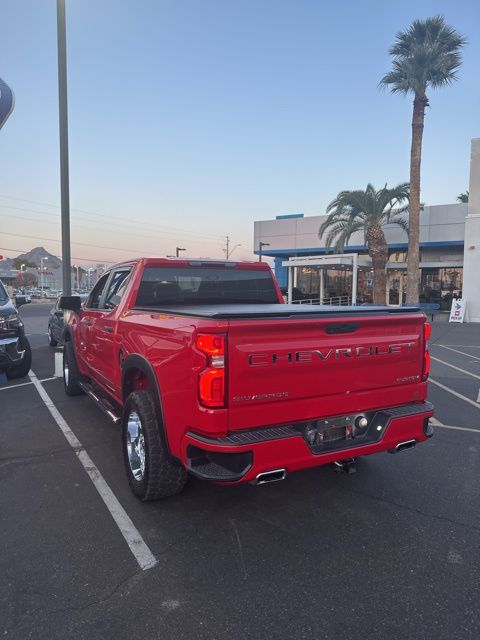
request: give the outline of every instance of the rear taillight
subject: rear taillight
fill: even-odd
[[[203,406],[213,408],[220,408],[225,406],[225,336],[217,334],[199,334],[196,339],[196,348],[206,356],[206,368],[199,375],[198,385],[199,401]]]
[[[424,354],[422,376],[422,381],[426,381],[429,375],[430,369],[430,356],[428,348],[428,341],[430,337],[431,333],[431,326],[428,322],[424,322]]]

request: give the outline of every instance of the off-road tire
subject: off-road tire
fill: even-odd
[[[58,346],[58,341],[53,338],[52,332],[50,326],[48,329],[48,342],[49,346],[54,347]]]
[[[134,391],[127,397],[124,408],[122,422],[122,444],[125,468],[130,486],[135,496],[142,501],[151,501],[175,495],[182,491],[188,478],[188,474],[182,466],[171,458],[168,452],[162,431],[163,425],[158,422],[154,399],[150,391]],[[142,479],[138,479],[134,476],[129,462],[127,442],[128,422],[132,412],[136,413],[140,420],[144,439],[145,461],[145,466]]]
[[[32,359],[32,354],[30,344],[28,340],[24,335],[19,340],[19,350],[24,350],[24,355],[21,361],[17,364],[11,367],[6,370],[6,374],[9,379],[20,378],[26,377],[29,371],[30,371]]]
[[[71,341],[65,343],[63,351],[63,379],[65,392],[69,396],[83,395],[85,393],[79,384],[81,377],[78,368],[73,345]]]

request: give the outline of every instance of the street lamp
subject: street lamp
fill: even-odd
[[[47,260],[48,260],[48,256],[46,257],[42,257],[41,260],[41,285],[42,295],[43,297],[44,287],[44,271],[43,262]]]
[[[228,256],[227,259],[231,256],[236,249],[242,246],[242,244],[240,243],[236,244],[235,244],[230,251]]]
[[[77,281],[77,289],[80,289],[79,272],[79,267],[78,265],[74,265],[72,266],[76,269]]]
[[[20,269],[22,273],[23,271],[25,266],[25,271],[26,269],[26,264],[24,263],[20,265],[22,266],[21,267]]]
[[[186,251],[186,249],[184,248],[178,247],[177,245],[176,250],[176,257],[178,258],[181,251]]]
[[[265,246],[270,246],[270,243],[268,243],[260,241],[259,244],[259,262],[263,261],[262,260],[262,248]]]

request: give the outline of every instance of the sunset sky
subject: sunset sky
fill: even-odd
[[[253,258],[253,221],[288,213],[321,214],[339,190],[398,183],[409,179],[411,100],[377,90],[378,81],[390,66],[388,50],[397,32],[413,20],[440,13],[469,40],[458,82],[446,89],[430,93],[431,108],[427,110],[422,173],[422,201],[428,204],[452,203],[468,186],[470,139],[480,135],[480,84],[478,80],[480,3],[469,1],[356,0],[327,3],[311,0],[201,0],[67,0],[67,20],[72,228],[72,259],[78,262],[110,262],[137,256],[173,254],[176,246],[186,247],[186,256],[221,257],[226,235],[236,247],[233,258]],[[0,133],[0,254],[12,257],[37,245],[60,255],[56,0],[3,0],[1,13],[0,76],[15,90],[16,108]]]

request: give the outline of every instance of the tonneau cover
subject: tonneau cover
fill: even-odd
[[[420,312],[419,307],[390,307],[379,305],[339,306],[284,304],[225,304],[223,305],[193,305],[189,306],[167,305],[160,307],[136,307],[137,310],[214,319],[286,318],[319,317],[324,317],[344,315],[375,315]]]

